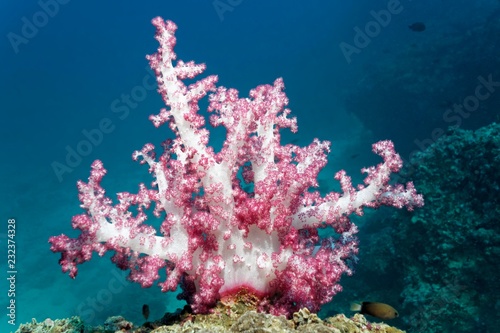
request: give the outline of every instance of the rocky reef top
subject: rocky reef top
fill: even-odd
[[[137,326],[120,316],[110,317],[102,326],[90,327],[84,324],[79,317],[53,320],[49,319],[39,323],[35,320],[31,323],[21,325],[15,333],[110,333],[119,332],[142,333],[165,333],[178,332],[186,333],[197,332],[201,333],[246,332],[279,333],[292,332],[337,333],[366,333],[370,332],[385,333],[405,333],[384,323],[370,323],[362,314],[356,314],[351,318],[347,318],[343,313],[323,320],[305,308],[293,314],[292,318],[288,319],[284,316],[276,316],[255,311],[257,300],[247,295],[239,295],[238,299],[220,301],[217,306],[211,314],[193,314],[187,307],[174,313],[167,313],[159,320],[145,323],[141,326]]]

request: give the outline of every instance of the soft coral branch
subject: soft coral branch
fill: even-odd
[[[384,159],[378,166],[363,169],[367,174],[364,185],[354,188],[344,170],[334,176],[341,183],[342,193],[333,192],[323,196],[310,188],[317,187],[318,172],[326,165],[331,143],[315,139],[309,146],[280,145],[280,130],[286,128],[297,132],[297,119],[289,117],[283,79],[278,79],[271,85],[262,85],[250,91],[248,98],[241,98],[236,90],[216,86],[217,76],[208,76],[186,87],[183,80],[192,79],[204,71],[206,65],[180,61],[174,64],[175,24],[155,17],[156,37],[160,45],[157,53],[147,57],[158,78],[158,89],[167,107],[149,118],[157,128],[166,123],[175,135],[175,139],[164,142],[162,153],[157,156],[154,145],[148,143],[132,157],[148,167],[154,179],[150,188],[141,183],[136,194],[125,192],[118,194],[116,204],[106,196],[100,184],[106,172],[101,161],[94,161],[88,182],[77,182],[84,214],[73,217],[73,227],[82,231],[76,240],[63,235],[49,238],[52,251],[61,253],[60,263],[64,272],[76,278],[78,265],[90,260],[93,252],[103,255],[107,251],[115,251],[112,260],[120,269],[130,269],[129,279],[149,288],[160,277],[159,270],[166,269],[166,280],[159,283],[163,291],[175,290],[180,283],[183,289],[181,297],[187,300],[195,312],[207,312],[221,297],[233,295],[242,289],[251,291],[261,298],[260,310],[288,314],[304,306],[316,311],[342,289],[338,282],[342,274],[351,274],[357,251],[357,228],[348,217],[353,213],[362,215],[364,207],[375,208],[382,205],[411,209],[422,205],[423,201],[412,185],[389,185],[391,174],[400,170],[401,161],[390,141],[382,141],[373,145],[373,151]],[[198,112],[198,101],[208,95],[211,126],[224,126],[227,136],[220,152],[216,153],[208,146],[209,134],[204,118]],[[154,216],[162,221],[158,232],[145,223],[152,205]],[[318,228],[331,227],[336,235],[325,239],[319,237]]]

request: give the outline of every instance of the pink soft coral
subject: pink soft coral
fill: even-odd
[[[102,255],[109,250],[115,251],[112,261],[122,269],[130,269],[130,279],[148,288],[159,278],[158,270],[164,268],[168,274],[166,280],[160,283],[162,291],[175,290],[180,282],[184,290],[182,294],[196,312],[206,312],[223,296],[232,295],[245,288],[262,298],[261,309],[277,314],[288,314],[304,306],[315,312],[342,289],[338,282],[343,273],[351,274],[350,262],[357,253],[356,227],[347,217],[353,213],[361,215],[363,207],[376,207],[383,205],[412,208],[424,203],[411,184],[388,186],[390,174],[399,170],[402,164],[390,141],[375,143],[372,150],[383,158],[382,164],[362,170],[369,175],[356,190],[343,170],[334,176],[341,183],[342,193],[333,192],[323,197],[309,189],[317,186],[318,172],[326,165],[330,142],[316,140],[308,146],[280,145],[280,129],[289,128],[296,133],[296,118],[290,118],[282,79],[277,79],[273,85],[261,85],[250,92],[250,98],[239,98],[236,90],[216,86],[217,76],[208,76],[187,87],[182,80],[191,79],[203,72],[206,66],[178,60],[173,66],[176,25],[156,17],[153,22],[157,29],[156,39],[161,43],[158,52],[148,58],[157,75],[159,90],[168,108],[149,118],[157,128],[166,122],[177,137],[163,145],[164,151],[157,159],[153,144],[147,144],[132,156],[148,166],[155,179],[150,188],[140,183],[137,194],[118,193],[118,203],[113,204],[99,184],[106,172],[101,161],[94,161],[88,183],[79,182],[80,201],[86,213],[73,217],[72,226],[82,231],[76,240],[63,235],[50,238],[51,251],[61,252],[60,265],[73,279],[77,274],[77,265],[90,260],[93,250]],[[227,137],[220,152],[216,153],[208,146],[209,134],[203,117],[198,114],[198,101],[209,93],[210,122],[212,126],[225,126]],[[146,210],[154,203],[153,215],[162,220],[159,234],[153,227],[143,224],[147,218]],[[332,227],[337,236],[325,239],[319,237],[318,228]],[[248,186],[251,190],[246,191],[242,185]]]

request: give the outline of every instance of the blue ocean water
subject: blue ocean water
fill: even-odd
[[[473,92],[479,76],[495,75],[498,61],[496,41],[486,39],[479,45],[465,44],[458,48],[463,53],[445,53],[480,28],[485,29],[498,20],[499,2],[494,0],[470,1],[372,1],[252,1],[248,0],[113,2],[55,0],[3,1],[0,5],[1,39],[0,48],[0,107],[1,111],[0,170],[0,240],[2,257],[0,261],[0,332],[14,331],[20,323],[79,315],[92,325],[102,323],[108,316],[120,314],[137,323],[142,322],[141,304],[150,304],[152,319],[184,305],[172,293],[164,294],[155,287],[144,289],[126,280],[126,276],[106,258],[96,258],[79,267],[78,277],[74,280],[62,273],[58,263],[59,255],[49,251],[48,237],[62,234],[77,235],[71,228],[71,216],[81,213],[75,182],[88,177],[91,162],[101,159],[108,171],[103,184],[110,196],[119,191],[135,191],[138,183],[150,181],[146,168],[132,161],[131,154],[148,142],[158,145],[171,134],[165,126],[156,130],[147,118],[163,107],[161,99],[151,84],[153,77],[145,57],[158,49],[151,20],[155,15],[172,20],[178,25],[176,53],[179,59],[207,63],[207,74],[217,74],[221,85],[238,89],[243,97],[256,85],[270,83],[283,76],[292,112],[298,118],[299,134],[283,133],[283,141],[303,145],[310,143],[315,137],[333,142],[330,162],[319,178],[324,190],[339,189],[332,176],[338,169],[346,169],[356,182],[363,180],[359,168],[378,162],[378,157],[370,152],[372,142],[382,139],[391,139],[406,161],[413,152],[423,150],[437,135],[434,130],[454,125],[474,130],[498,118],[498,96],[487,100],[466,116],[443,118],[449,105]],[[5,297],[9,289],[7,260],[8,220],[15,221],[15,297]],[[10,299],[15,299],[15,325],[9,325],[8,308]],[[424,22],[425,31],[415,31],[408,27],[415,22]],[[396,95],[398,82],[404,82],[409,88]],[[214,131],[213,143],[219,142],[223,133]],[[364,38],[357,36],[357,28],[364,32]]]

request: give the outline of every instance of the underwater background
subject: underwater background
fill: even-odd
[[[0,332],[15,331],[21,323],[79,315],[90,325],[102,324],[107,317],[119,314],[140,325],[142,304],[149,304],[152,319],[184,306],[172,293],[162,293],[156,285],[146,290],[126,280],[127,275],[110,262],[109,256],[97,257],[79,268],[79,275],[74,281],[60,271],[59,256],[49,250],[48,237],[63,233],[73,236],[79,234],[71,228],[71,217],[80,213],[76,181],[88,178],[91,162],[100,158],[109,172],[102,184],[112,198],[115,192],[136,190],[139,182],[151,183],[146,167],[132,161],[131,154],[148,142],[158,145],[173,134],[165,127],[156,130],[147,118],[164,106],[152,83],[154,78],[144,55],[155,53],[158,46],[150,20],[159,15],[178,24],[176,53],[178,58],[208,65],[204,75],[218,74],[220,85],[237,88],[243,97],[253,88],[283,76],[292,114],[298,118],[299,133],[283,132],[283,142],[307,146],[315,137],[333,142],[328,166],[320,173],[320,190],[326,192],[340,189],[332,175],[342,168],[357,182],[362,182],[361,168],[380,161],[371,151],[371,143],[390,138],[407,165],[401,177],[414,181],[418,191],[423,194],[427,205],[412,213],[384,208],[354,219],[360,227],[360,254],[355,275],[341,279],[344,291],[321,309],[320,317],[342,312],[349,316],[350,301],[381,301],[398,308],[400,317],[389,323],[410,332],[498,332],[500,297],[498,285],[500,250],[500,147],[499,130],[500,92],[500,2],[495,0],[457,1],[366,0],[361,1],[265,1],[261,0],[169,1],[7,1],[0,3],[0,127],[0,249]],[[15,287],[16,325],[9,325],[8,309],[7,224],[15,219],[16,265]],[[112,129],[89,144],[89,136],[105,120],[112,123]],[[387,21],[377,22],[377,12],[397,7]],[[211,139],[216,149],[225,135],[221,131],[213,131]],[[362,30],[366,38],[355,36]]]

